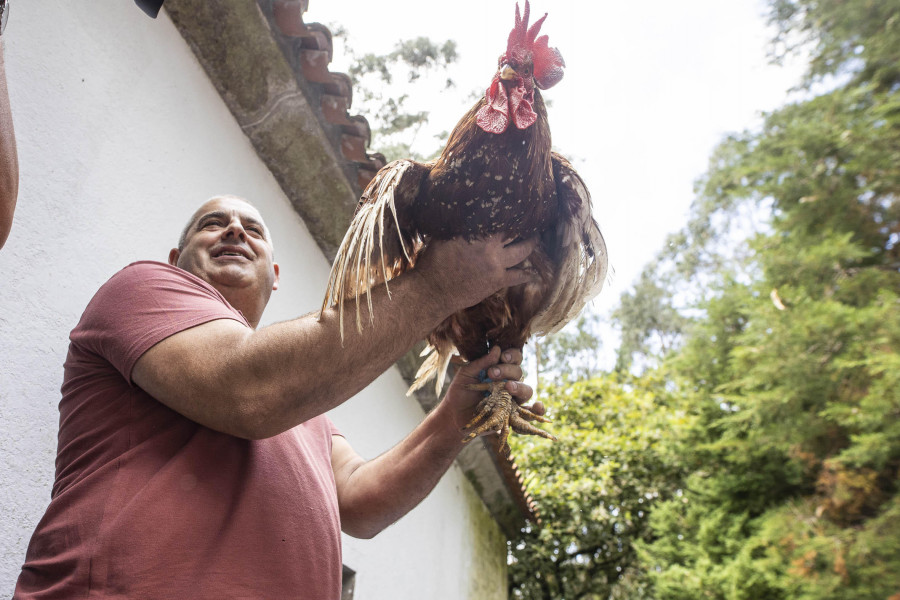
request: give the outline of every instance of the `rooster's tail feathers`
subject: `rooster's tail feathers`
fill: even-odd
[[[428,356],[417,371],[415,380],[407,392],[407,396],[411,396],[416,391],[424,387],[430,379],[435,378],[435,393],[439,397],[441,393],[451,358],[457,351],[453,345],[448,342],[446,346],[436,347],[429,344],[422,353],[422,356]]]
[[[390,296],[388,282],[412,263],[411,252],[413,246],[404,239],[398,221],[394,193],[405,172],[414,163],[404,160],[395,162],[379,172],[363,195],[363,201],[342,241],[332,268],[322,307],[323,312],[328,306],[338,305],[341,339],[344,335],[344,300],[356,299],[356,324],[358,332],[362,330],[362,320],[359,296],[366,294],[370,323],[374,317],[371,297],[367,292],[383,282]],[[397,236],[397,240],[388,240],[386,244],[397,244],[402,252],[385,254],[385,228],[393,229]]]

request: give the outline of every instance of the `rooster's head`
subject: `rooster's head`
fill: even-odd
[[[515,26],[509,35],[507,49],[500,57],[497,71],[485,95],[485,103],[477,114],[477,124],[486,132],[499,134],[505,131],[511,119],[518,129],[526,129],[536,121],[537,115],[533,109],[534,97],[534,88],[547,89],[559,82],[563,76],[564,61],[558,49],[548,47],[548,36],[537,37],[546,14],[528,28],[530,10],[529,1],[525,0],[524,14],[520,16],[519,7],[516,3]]]

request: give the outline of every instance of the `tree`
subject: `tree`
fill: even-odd
[[[635,355],[641,357],[639,368],[657,364],[678,346],[688,319],[672,302],[674,285],[671,279],[671,270],[668,274],[658,267],[661,260],[655,262],[643,270],[632,292],[623,292],[618,306],[613,313],[613,320],[618,323],[621,333],[621,341],[618,351],[616,370],[620,372],[628,372],[634,365]]]
[[[670,494],[668,483],[677,479],[674,446],[678,431],[687,426],[689,418],[673,404],[662,373],[650,373],[641,378],[620,380],[613,376],[592,379],[567,386],[549,386],[543,393],[550,407],[558,442],[552,443],[529,437],[515,437],[510,440],[515,456],[528,474],[528,487],[541,509],[542,526],[525,529],[518,539],[510,541],[510,597],[528,599],[561,598],[650,598],[643,592],[646,582],[635,566],[634,541],[647,538],[647,516],[651,506]]]
[[[556,381],[560,383],[588,379],[599,374],[601,370],[599,362],[599,351],[602,345],[601,339],[597,330],[600,324],[600,314],[587,310],[557,333],[540,338],[535,338],[530,341],[530,345],[533,349],[534,358],[528,365],[534,365],[537,383],[535,395],[540,397],[544,386]]]
[[[900,6],[895,1],[772,1],[772,16],[786,49],[798,39],[813,51],[807,85],[830,81],[831,90],[769,114],[761,131],[728,137],[716,151],[694,207],[691,228],[674,254],[712,284],[700,296],[677,350],[666,361],[688,403],[694,424],[684,440],[685,497],[662,501],[649,517],[651,536],[635,545],[656,598],[801,599],[893,597],[900,589],[900,499],[896,482],[900,467],[900,219],[900,35]],[[720,217],[749,206],[769,212],[769,224],[749,239],[748,252],[731,266],[709,248],[723,237]]]

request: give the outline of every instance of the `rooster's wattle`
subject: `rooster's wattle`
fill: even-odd
[[[604,240],[591,213],[591,198],[581,178],[566,159],[551,150],[551,138],[546,110],[540,92],[560,82],[565,64],[558,50],[548,47],[548,36],[536,37],[547,14],[528,28],[530,6],[527,0],[522,16],[516,4],[515,24],[486,95],[458,122],[440,156],[430,163],[398,160],[382,168],[364,191],[352,223],[336,256],[323,307],[356,297],[414,267],[417,257],[431,241],[463,236],[470,239],[501,232],[511,239],[538,237],[540,241],[527,261],[538,276],[535,282],[501,290],[478,304],[450,316],[428,336],[430,354],[419,371],[411,392],[435,376],[439,394],[450,359],[457,352],[469,362],[486,354],[492,346],[521,348],[531,335],[544,335],[557,331],[578,314],[584,305],[600,291],[606,277],[607,257]],[[528,422],[545,419],[515,404],[500,385],[485,385],[492,393],[483,400],[477,417],[466,427],[468,440],[487,430],[500,430],[500,449],[506,449],[508,430],[552,438]],[[362,325],[357,303],[357,328]]]

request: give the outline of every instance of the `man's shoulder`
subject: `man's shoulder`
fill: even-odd
[[[200,279],[188,272],[178,267],[162,262],[150,260],[134,261],[123,268],[111,277],[110,280],[121,278],[130,278],[143,279],[147,277],[168,277],[176,279],[183,279],[202,282]]]
[[[214,296],[220,297],[219,292],[205,281],[189,272],[176,266],[157,261],[144,260],[131,263],[116,273],[105,283],[101,286],[100,291],[136,287],[149,291],[172,283],[192,289],[201,289]]]
[[[104,340],[135,340],[136,346],[146,350],[141,344],[148,339],[156,342],[179,331],[217,319],[233,319],[249,327],[243,315],[231,306],[215,288],[196,276],[180,268],[158,261],[140,261],[129,264],[116,273],[99,288],[86,307],[79,322],[70,335],[70,341],[81,343],[100,337]]]
[[[217,305],[224,305],[233,311],[225,298],[212,286],[200,278],[178,267],[162,262],[146,260],[134,262],[121,269],[100,286],[88,306],[89,310],[99,307],[104,311],[115,313],[132,310],[144,306],[158,306],[165,304],[174,303],[178,306],[193,306],[198,302],[211,302]]]

